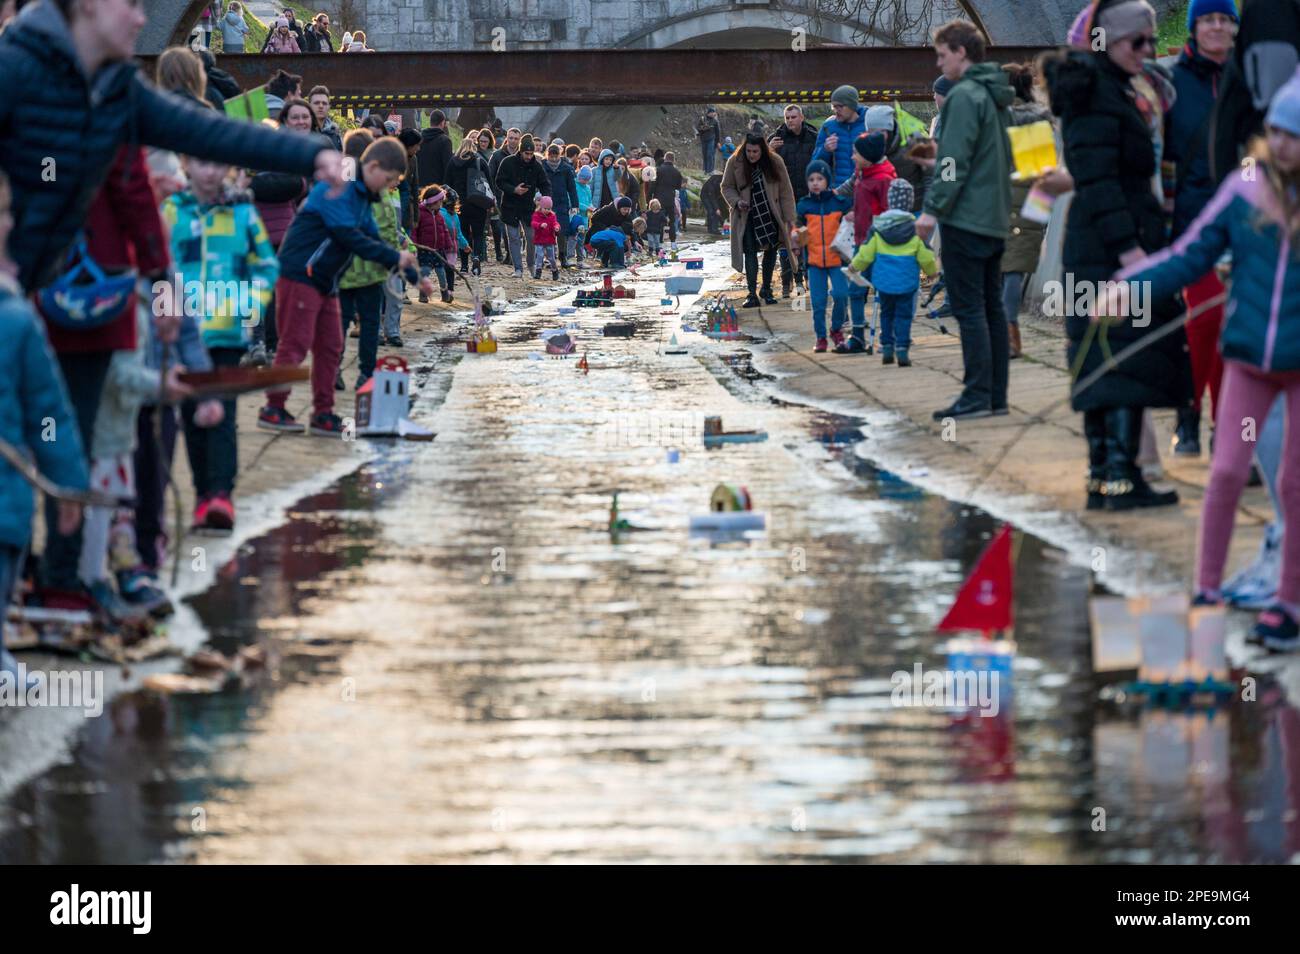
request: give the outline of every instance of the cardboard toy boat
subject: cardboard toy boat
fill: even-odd
[[[723,444],[765,442],[768,438],[767,432],[759,430],[733,431],[728,432],[723,430],[722,420],[720,416],[707,416],[704,420],[704,428],[703,439],[705,448],[717,447]]]
[[[368,437],[398,437],[412,440],[431,441],[436,434],[408,420],[410,403],[409,388],[409,369],[403,357],[389,354],[382,357],[377,361],[374,374],[357,392],[355,409],[357,434]]]
[[[179,375],[180,381],[193,389],[196,400],[235,395],[272,388],[281,388],[309,380],[310,370],[306,367],[229,367],[203,372],[184,372]]]
[[[618,321],[605,324],[603,328],[603,335],[606,337],[618,337],[629,338],[634,335],[636,328],[635,323],[631,321]]]
[[[1226,618],[1223,606],[1191,606],[1185,593],[1129,597],[1094,596],[1089,599],[1094,674],[1103,679],[1125,679],[1124,690],[1131,695],[1186,700],[1200,696],[1219,697],[1233,693],[1226,655]]]
[[[702,274],[687,275],[685,267],[677,266],[672,273],[664,277],[665,290],[670,295],[679,295],[698,294],[702,288],[704,278]]]
[[[691,532],[718,532],[735,533],[752,530],[764,530],[766,526],[765,514],[752,511],[752,499],[746,487],[719,483],[711,495],[709,514],[691,515],[689,526]]]

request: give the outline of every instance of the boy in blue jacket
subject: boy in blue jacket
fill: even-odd
[[[932,276],[937,273],[935,255],[916,234],[916,220],[911,211],[914,199],[914,189],[907,179],[896,178],[890,184],[888,194],[888,210],[874,217],[871,235],[857,250],[846,276],[856,281],[862,271],[871,267],[871,283],[875,286],[880,307],[882,363],[889,366],[895,362],[895,350],[899,367],[909,367],[910,332],[915,310],[920,273]]]
[[[18,267],[8,256],[7,243],[14,221],[11,210],[11,193],[6,175],[0,170],[0,363],[8,372],[0,377],[0,438],[24,455],[32,455],[39,470],[54,483],[73,489],[87,489],[89,478],[77,424],[41,322],[22,294],[17,281]],[[26,547],[30,540],[33,509],[32,488],[11,465],[0,459],[0,609],[7,610]],[[58,508],[58,532],[70,536],[81,522],[81,507],[77,503],[60,502]],[[0,617],[0,672],[16,678],[19,670],[13,656],[3,648],[3,617]]]
[[[279,339],[275,367],[297,367],[310,350],[313,412],[308,429],[311,434],[337,438],[343,435],[343,420],[333,412],[334,388],[343,348],[338,282],[354,256],[404,271],[409,282],[428,294],[433,284],[418,277],[416,256],[409,251],[399,251],[381,241],[370,207],[399,182],[407,169],[406,149],[396,139],[382,138],[371,144],[362,155],[355,180],[347,182],[337,194],[327,183],[318,183],[309,194],[285,236],[279,252],[281,271],[275,287],[276,310]],[[267,404],[259,414],[259,429],[302,433],[302,427],[285,408],[290,391],[267,391]]]

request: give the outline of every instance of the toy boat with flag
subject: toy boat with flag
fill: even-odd
[[[949,668],[957,671],[986,670],[1010,674],[1016,649],[1014,641],[1004,638],[992,639],[991,634],[1007,634],[1013,627],[1014,578],[1012,552],[1012,528],[1005,524],[982,553],[974,568],[963,583],[952,606],[936,628],[938,632],[958,633],[978,631],[979,639],[955,638],[946,644]]]
[[[306,367],[232,367],[203,372],[182,372],[178,379],[193,390],[195,400],[235,395],[272,388],[282,388],[308,380],[310,372]]]

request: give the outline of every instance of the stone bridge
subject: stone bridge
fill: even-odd
[[[343,3],[350,7],[350,21],[365,29],[370,47],[381,50],[491,49],[494,40],[506,49],[625,48],[660,48],[683,46],[710,48],[785,48],[795,28],[805,29],[810,46],[818,43],[920,45],[928,41],[921,28],[907,26],[929,0],[906,0],[907,19],[896,25],[886,15],[873,24],[867,12],[876,7],[893,8],[892,0],[875,4],[867,0],[391,0],[320,0],[319,4],[338,24]],[[933,0],[933,25],[962,12],[981,23],[994,43],[1013,45],[1050,45],[1060,41],[1082,0]],[[139,44],[139,52],[152,53],[185,39],[207,0],[144,0],[150,18]]]

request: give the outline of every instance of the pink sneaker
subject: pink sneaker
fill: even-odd
[[[227,493],[219,493],[208,499],[204,525],[209,529],[228,531],[233,529],[235,518],[234,507]]]
[[[836,330],[831,332],[830,339],[835,345],[837,348],[843,345],[845,339],[842,331]]]
[[[814,353],[823,353],[827,351],[828,347],[828,343],[826,338],[818,338],[814,347]]]
[[[207,526],[207,521],[212,499],[206,497],[199,500],[196,506],[193,514],[192,525],[195,528],[203,528]]]

